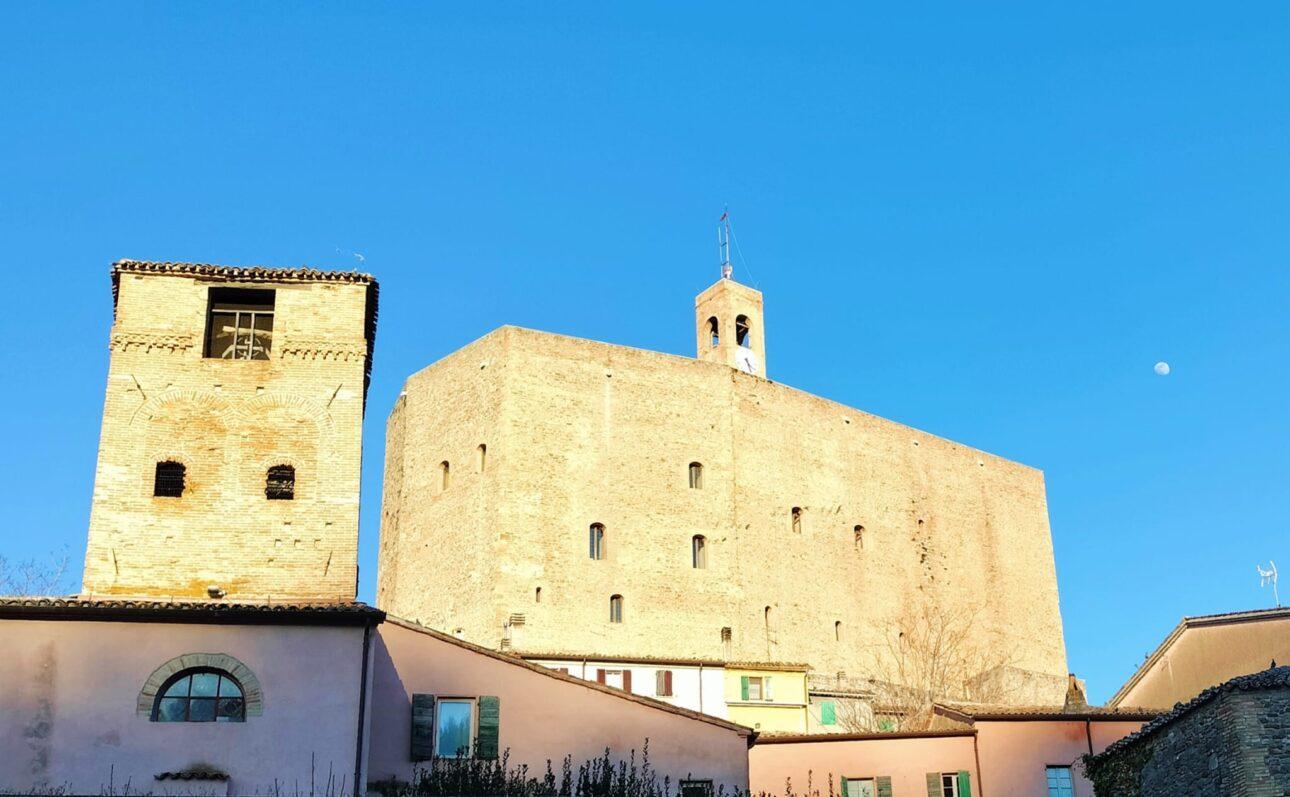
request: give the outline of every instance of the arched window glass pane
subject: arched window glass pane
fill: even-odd
[[[207,669],[196,669],[182,672],[171,680],[162,690],[154,708],[152,718],[153,722],[243,722],[245,718],[245,701],[242,687],[230,674],[219,670]]]

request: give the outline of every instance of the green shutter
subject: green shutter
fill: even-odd
[[[820,702],[820,719],[821,725],[830,726],[836,724],[836,711],[834,701],[829,700]]]
[[[959,797],[971,797],[970,773],[967,771],[958,771],[958,778]]]
[[[433,757],[434,705],[435,699],[433,695],[425,694],[412,694],[411,757],[413,761],[427,761]]]
[[[741,676],[741,698],[744,702],[749,700],[749,676]]]
[[[941,784],[941,773],[936,772],[926,774],[927,797],[942,797]]]
[[[478,729],[476,737],[476,757],[482,759],[497,759],[499,750],[500,700],[497,696],[479,696],[478,701]]]
[[[881,776],[876,779],[877,791],[877,797],[892,797],[892,789],[891,778],[887,776]]]
[[[842,797],[851,797],[850,792],[850,780],[846,778],[842,778]]]

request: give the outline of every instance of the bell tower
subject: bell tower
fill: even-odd
[[[766,378],[766,362],[763,303],[761,292],[733,281],[728,262],[723,267],[723,277],[696,297],[695,308],[698,359],[711,362],[718,362],[762,378]]]

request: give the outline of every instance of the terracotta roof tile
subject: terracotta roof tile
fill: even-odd
[[[383,622],[385,613],[364,603],[345,601],[323,602],[241,603],[218,601],[186,601],[122,598],[52,597],[0,597],[0,618],[38,620],[42,619],[81,620],[267,624],[361,624]]]
[[[150,273],[165,273],[212,277],[242,281],[321,281],[363,283],[374,283],[375,279],[369,274],[353,271],[324,271],[303,266],[297,267],[229,266],[203,263],[143,261],[125,259],[113,262],[113,272]]]

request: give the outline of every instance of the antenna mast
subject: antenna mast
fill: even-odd
[[[1274,596],[1274,602],[1277,608],[1280,608],[1279,596],[1277,590],[1277,580],[1278,574],[1275,562],[1269,560],[1270,570],[1264,570],[1261,566],[1255,565],[1261,580],[1260,586],[1266,586],[1270,584],[1272,588]]]
[[[721,273],[722,279],[732,279],[733,268],[730,258],[730,223],[728,210],[724,209],[719,221],[718,232],[718,241]]]

